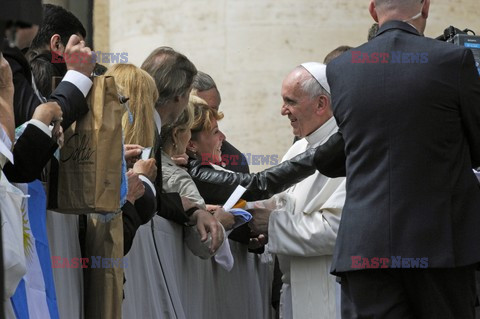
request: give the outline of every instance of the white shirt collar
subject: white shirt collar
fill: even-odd
[[[338,129],[336,122],[334,117],[332,115],[332,117],[316,130],[309,135],[305,137],[309,147],[324,141],[325,140],[331,135],[337,131]]]
[[[161,118],[158,112],[158,111],[155,110],[154,113],[154,119],[158,132],[159,136],[161,133],[161,129],[162,123]]]

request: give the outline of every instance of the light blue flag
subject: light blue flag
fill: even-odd
[[[50,254],[46,226],[46,197],[42,183],[38,180],[28,184],[28,187],[24,188],[24,192],[28,191],[29,196],[27,207],[28,214],[24,214],[24,227],[27,235],[26,242],[27,272],[22,279],[15,293],[11,298],[12,304],[17,318],[22,319],[48,318],[55,319],[59,318]]]

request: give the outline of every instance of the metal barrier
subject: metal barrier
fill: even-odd
[[[273,261],[269,254],[257,255],[248,253],[245,245],[229,241],[236,264],[229,273],[215,263],[213,259],[203,260],[193,255],[183,242],[183,227],[156,215],[152,221],[138,229],[132,248],[126,257],[127,263],[125,274],[126,281],[124,287],[125,299],[122,306],[123,318],[188,319],[273,319],[273,312],[270,304]],[[83,318],[83,277],[81,268],[61,269],[53,269],[60,318]],[[80,248],[78,244],[78,216],[61,214],[48,211],[47,216],[47,226],[51,251],[51,255],[67,257],[80,257]]]

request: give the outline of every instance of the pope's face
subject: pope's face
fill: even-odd
[[[294,70],[284,79],[282,86],[282,93],[283,104],[281,110],[281,114],[288,117],[293,130],[294,135],[302,138],[309,135],[319,127],[318,119],[315,113],[318,103],[318,99],[312,98],[309,94],[305,93],[301,85],[305,79],[311,77],[306,70]]]

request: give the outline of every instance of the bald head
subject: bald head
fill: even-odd
[[[376,22],[378,22],[380,26],[387,21],[396,20],[407,22],[411,24],[421,33],[424,31],[429,10],[430,0],[371,0],[369,8],[370,13]]]
[[[400,8],[408,8],[417,5],[421,2],[424,2],[420,0],[375,0],[376,6],[379,7],[383,7],[387,9]]]

